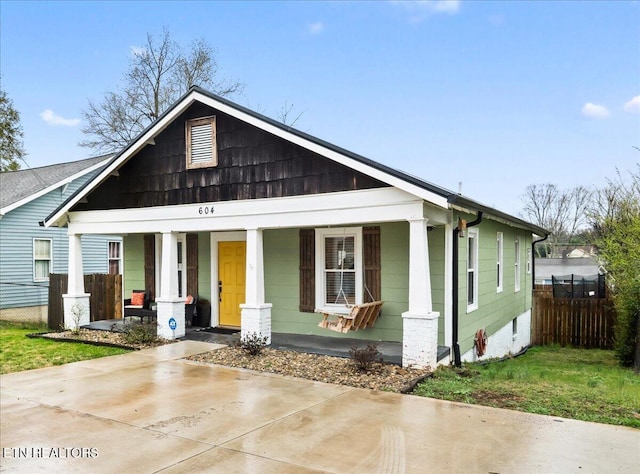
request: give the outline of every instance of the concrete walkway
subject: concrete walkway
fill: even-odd
[[[343,473],[506,472],[637,472],[640,461],[640,430],[432,400],[413,396],[371,391],[185,361],[182,357],[220,347],[207,342],[185,341],[175,344],[112,357],[0,376],[0,467],[1,472],[182,473],[188,472],[289,473],[324,472]]]

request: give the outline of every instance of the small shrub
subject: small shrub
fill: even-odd
[[[124,340],[128,344],[146,344],[158,341],[157,332],[157,323],[150,323],[146,324],[135,322],[137,323],[126,323],[123,327]]]
[[[73,325],[70,329],[73,334],[79,334],[80,330],[80,324],[84,311],[84,307],[79,303],[75,303],[70,309],[72,316],[72,321]]]
[[[260,354],[263,348],[263,347],[267,345],[268,337],[266,336],[262,336],[258,333],[249,333],[240,339],[238,343],[239,347],[244,351],[250,355],[255,356]]]
[[[349,353],[352,360],[358,370],[362,372],[368,372],[372,370],[373,364],[377,361],[383,364],[383,360],[379,351],[376,344],[368,344],[366,348],[362,349],[355,345],[351,347]]]

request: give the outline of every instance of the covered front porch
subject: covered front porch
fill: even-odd
[[[72,308],[88,300],[80,276],[82,257],[80,239],[83,234],[103,232],[107,229],[125,235],[125,253],[131,252],[125,263],[125,292],[137,288],[150,289],[149,274],[153,277],[159,336],[171,339],[184,337],[187,329],[183,315],[190,261],[180,254],[180,243],[192,236],[199,252],[196,284],[190,286],[211,301],[211,326],[228,325],[240,327],[242,337],[254,333],[266,336],[270,344],[274,333],[314,336],[325,345],[333,344],[333,339],[347,339],[391,341],[400,346],[402,365],[434,368],[438,360],[438,337],[446,344],[448,324],[440,322],[440,315],[447,317],[448,272],[450,215],[442,209],[397,189],[386,188],[307,196],[216,203],[210,206],[184,205],[159,208],[71,212],[69,226],[69,291],[65,298],[65,315],[72,319]],[[383,303],[383,321],[378,327],[344,335],[316,328],[322,316],[314,311],[347,312],[350,305],[363,303],[367,293],[372,297],[372,290]],[[243,285],[233,306],[242,310],[237,324],[224,324],[222,317],[222,269],[220,249],[225,242],[243,242],[241,270],[236,273]],[[373,270],[366,260],[372,246],[366,235],[372,225],[377,228],[382,255]],[[311,269],[304,275],[302,233],[311,230]],[[342,262],[356,259],[345,266],[327,268],[330,248],[332,259]],[[303,290],[304,280],[311,281],[311,296]],[[435,242],[430,244],[428,233],[436,227]],[[371,275],[376,272],[381,283],[372,286]],[[343,294],[343,301],[330,301],[328,297]],[[432,286],[436,288],[438,298],[435,311]],[[151,244],[151,257],[147,258],[147,239]],[[345,234],[354,247],[345,248]],[[351,345],[348,341],[341,344],[347,353]],[[328,288],[339,280],[339,288]],[[429,257],[434,248],[438,255]],[[432,270],[432,259],[438,269]]]

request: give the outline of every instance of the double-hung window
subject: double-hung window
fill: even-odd
[[[503,291],[503,235],[502,231],[497,233],[496,248],[496,292],[499,293]]]
[[[108,274],[120,274],[122,271],[121,261],[122,257],[121,252],[121,247],[122,243],[119,241],[108,241]]]
[[[519,237],[516,237],[515,242],[515,290],[516,292],[520,290],[520,273],[521,269],[520,252],[520,242]]]
[[[478,246],[479,236],[477,228],[468,229],[467,265],[467,312],[475,311],[478,307]]]
[[[52,239],[33,239],[33,282],[40,282],[49,281],[49,274],[51,273],[52,265],[51,267],[52,259]]]
[[[333,312],[347,311],[350,305],[362,303],[362,228],[332,228],[330,229],[316,229],[316,308],[330,308]]]

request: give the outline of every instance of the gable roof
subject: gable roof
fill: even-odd
[[[104,169],[81,188],[49,216],[44,220],[44,226],[59,225],[64,214],[146,145],[152,143],[155,138],[182,113],[195,102],[202,103],[283,139],[400,189],[442,208],[454,208],[471,213],[481,211],[487,216],[531,231],[541,236],[549,234],[546,230],[520,219],[479,203],[454,192],[347,150],[303,132],[218,96],[195,85],[155,121],[151,124],[121,151],[115,155]]]
[[[114,155],[110,154],[76,161],[20,170],[4,172],[0,173],[0,216],[5,214],[34,200],[89,173],[97,170],[106,164],[109,158]]]

